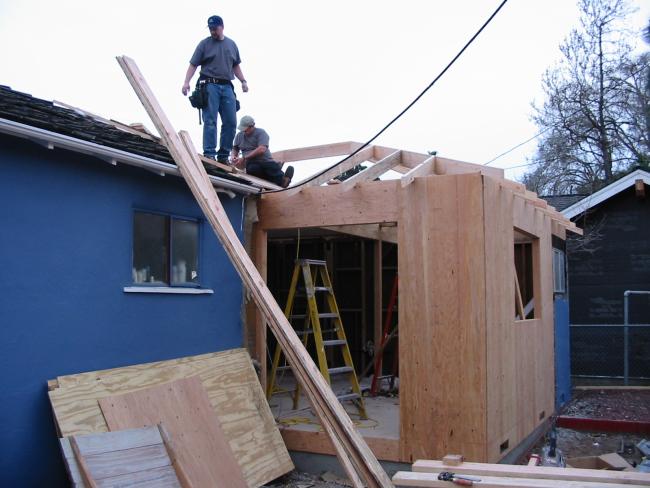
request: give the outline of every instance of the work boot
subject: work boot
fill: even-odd
[[[281,186],[284,188],[288,187],[291,182],[292,179],[294,174],[294,167],[292,166],[288,166],[284,174],[283,180]]]

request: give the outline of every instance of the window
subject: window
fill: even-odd
[[[139,211],[134,213],[133,236],[133,253],[132,274],[134,283],[162,286],[199,286],[198,265],[199,221],[195,220]]]
[[[539,314],[536,310],[536,298],[539,260],[538,258],[539,248],[539,240],[515,229],[514,237],[515,285],[515,319],[519,320],[539,318]]]
[[[566,272],[565,268],[566,264],[564,251],[557,249],[553,249],[553,265],[554,287],[554,293],[566,293]]]

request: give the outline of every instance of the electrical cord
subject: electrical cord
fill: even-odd
[[[444,75],[489,24],[507,2],[509,0],[503,0],[496,9],[477,31],[447,65],[423,91],[396,116],[370,139],[349,155],[343,159],[294,186],[278,190],[267,190],[262,193],[270,193],[281,192],[290,189],[297,188],[317,178],[333,168],[343,163],[357,154],[362,150],[367,147],[400,118],[421,99],[428,90],[433,87],[438,80]]]

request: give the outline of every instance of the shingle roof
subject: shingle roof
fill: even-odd
[[[567,208],[586,197],[588,195],[582,194],[569,194],[567,195],[556,195],[540,196],[540,198],[544,199],[548,204],[554,207],[559,211],[561,211]]]
[[[52,102],[40,99],[27,94],[13,90],[9,87],[0,85],[0,117],[12,121],[116,149],[164,162],[175,164],[168,150],[160,143],[156,137],[145,134],[139,134],[128,126],[96,117],[81,111],[60,106]],[[215,168],[216,176],[250,186],[248,181]],[[120,124],[125,128],[120,129]]]

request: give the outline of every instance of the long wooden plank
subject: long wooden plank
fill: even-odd
[[[361,147],[362,143],[348,141],[348,142],[335,143],[299,148],[277,151],[272,153],[273,159],[277,161],[288,162],[302,161],[329,157],[333,157],[347,155]]]
[[[348,457],[345,446],[341,442],[333,426],[326,410],[321,410],[324,406],[318,402],[319,398],[315,398],[316,402],[311,402],[314,404],[316,412],[321,412],[323,416],[320,416],[323,427],[329,436],[334,447],[341,464],[348,475],[355,488],[363,488],[363,484],[359,476],[358,469],[363,470],[364,466],[355,463]],[[187,180],[191,188],[208,200],[214,195],[206,175],[198,161],[192,157],[196,152],[188,133],[181,131],[180,138],[185,150],[187,156],[190,156],[186,169],[190,172],[191,180]],[[218,226],[218,222],[212,226],[216,229]],[[208,209],[208,219],[212,215]],[[356,463],[361,463],[357,458]],[[235,242],[240,242],[236,238]],[[296,376],[300,375],[299,371]]]
[[[286,193],[291,194],[298,191],[303,187],[318,186],[329,181],[345,172],[366,161],[372,158],[374,153],[374,146],[368,146],[339,164],[331,168],[314,178],[307,181],[299,188],[287,191]]]
[[[200,379],[196,376],[138,391],[101,399],[99,401],[101,409],[111,431],[133,428],[144,425],[151,426],[162,424],[171,437],[179,464],[187,475],[191,486],[206,486],[226,488],[235,487],[243,488],[248,486],[237,461],[230,447]],[[161,445],[166,458],[166,449]]]
[[[343,191],[348,191],[357,186],[357,184],[363,181],[374,180],[396,165],[401,164],[401,151],[398,150],[378,161],[371,166],[347,179],[342,183]]]
[[[644,485],[632,484],[625,484],[601,482],[594,482],[541,479],[521,478],[514,478],[491,476],[480,476],[480,483],[475,481],[475,486],[483,488],[640,488]],[[437,473],[398,472],[393,476],[393,481],[396,486],[418,487],[425,488],[448,488],[454,485],[447,481],[439,481]],[[450,471],[455,472],[452,468]]]
[[[632,471],[618,471],[591,469],[563,468],[556,467],[496,464],[464,462],[456,466],[449,466],[438,460],[417,460],[412,467],[412,471],[419,472],[438,473],[442,471],[452,471],[459,474],[476,475],[486,475],[519,478],[548,479],[558,480],[613,483],[624,484],[633,484],[650,486],[650,473],[644,473]]]
[[[343,461],[344,468],[352,464],[369,486],[392,486],[390,479],[356,430],[352,422],[299,339],[242,246],[213,188],[202,185],[200,172],[204,171],[194,152],[187,152],[132,59],[118,56],[118,61],[150,116],[205,214],[236,269],[264,315],[294,370],[322,423],[329,423],[333,432],[332,441],[341,443],[351,462]]]
[[[98,399],[142,389],[190,376],[199,375],[232,449],[240,463],[250,486],[260,486],[292,470],[293,465],[269,407],[248,354],[243,348],[221,352],[94,372],[58,377],[60,387],[48,392],[57,423],[63,436],[105,432],[108,428],[98,403]]]

